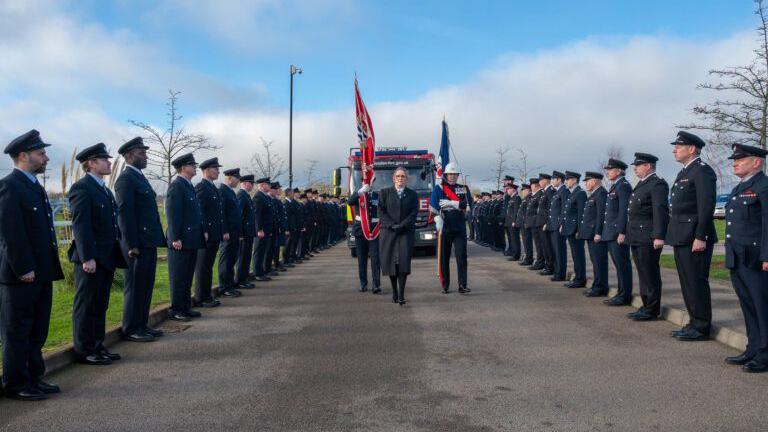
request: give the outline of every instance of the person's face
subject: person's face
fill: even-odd
[[[253,183],[251,182],[243,182],[241,183],[240,184],[241,188],[245,190],[247,192],[251,192],[253,188]]]
[[[531,193],[536,193],[539,189],[540,191],[540,187],[539,183],[532,183],[531,186]]]
[[[285,193],[286,198],[293,199],[294,195],[294,194],[293,190],[289,189],[290,190],[286,190]]]
[[[621,170],[618,168],[612,168],[605,170],[606,175],[610,181],[614,181],[618,178],[619,178],[621,174]]]
[[[522,189],[520,193],[522,199],[526,198],[530,193],[530,189]]]
[[[453,174],[446,174],[446,179],[448,182],[448,183],[452,185],[456,183],[458,178],[459,174],[455,174],[451,173]]]
[[[759,170],[761,162],[761,158],[755,157],[746,157],[742,158],[733,160],[733,167],[734,173],[737,177],[742,178],[746,177]]]
[[[554,187],[558,187],[562,184],[562,180],[561,179],[557,177],[553,177],[551,181],[551,182]]]
[[[261,183],[258,185],[258,189],[263,192],[266,193],[268,193],[270,189],[270,185],[266,183]]]
[[[240,182],[238,178],[233,176],[227,176],[226,175],[225,180],[230,187],[235,188],[239,183]]]
[[[634,172],[637,177],[642,178],[646,177],[651,171],[651,164],[647,163],[641,163],[643,164],[635,165],[634,168]]]
[[[597,186],[597,179],[591,178],[589,179],[588,179],[584,182],[584,186],[585,190],[590,192],[594,190]]]
[[[19,155],[19,161],[26,165],[25,169],[29,172],[36,174],[42,174],[45,172],[49,159],[45,150],[46,149],[39,149],[28,152],[21,152]]]
[[[111,161],[107,158],[97,158],[89,160],[89,165],[91,172],[97,175],[103,176],[111,174]]]
[[[408,177],[406,172],[402,170],[397,170],[393,175],[393,182],[396,188],[401,189],[405,187],[407,183],[407,177]]]
[[[512,188],[508,188],[506,191],[509,196],[513,196],[515,194],[516,190]]]
[[[130,164],[139,169],[144,169],[147,167],[148,159],[146,149],[138,148],[140,149],[135,149],[131,151],[131,160]]]
[[[210,180],[217,180],[219,176],[219,168],[217,167],[210,167],[203,170],[204,177]]]
[[[683,163],[687,162],[694,157],[696,151],[696,147],[692,145],[675,144],[673,147],[673,154],[677,162]]]
[[[571,188],[575,186],[578,182],[578,180],[574,178],[569,178],[565,180],[566,187],[570,189]]]
[[[540,178],[539,183],[540,188],[545,188],[549,185],[550,181],[549,179],[541,179]]]
[[[197,166],[196,164],[194,165],[186,165],[182,166],[181,171],[182,174],[186,177],[191,178],[195,176],[197,171]]]

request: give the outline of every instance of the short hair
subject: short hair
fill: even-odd
[[[407,170],[404,166],[401,165],[396,167],[393,173],[393,177],[398,171],[400,171],[404,172],[406,176],[408,175],[408,171]]]
[[[649,164],[654,171],[656,168],[656,162],[649,162]]]
[[[86,160],[80,163],[83,171],[87,173],[88,172],[90,171],[89,165],[89,161],[91,160]]]

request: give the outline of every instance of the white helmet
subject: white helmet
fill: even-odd
[[[443,171],[443,174],[459,174],[461,173],[456,164],[451,162],[446,165]]]

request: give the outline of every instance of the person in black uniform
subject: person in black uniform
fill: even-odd
[[[86,148],[76,155],[76,159],[82,164],[82,169],[86,174],[71,187],[68,195],[72,217],[73,240],[68,251],[68,258],[74,264],[75,291],[73,303],[72,320],[74,350],[79,361],[86,364],[98,365],[111,364],[113,360],[121,359],[119,354],[111,353],[104,345],[106,318],[111,288],[116,268],[125,268],[126,264],[120,245],[120,232],[118,227],[117,204],[112,193],[107,187],[103,177],[112,173],[110,157],[103,142]]]
[[[306,193],[301,193],[299,196],[299,202],[301,205],[301,212],[300,216],[301,224],[300,223],[301,231],[301,239],[297,247],[299,259],[298,262],[303,262],[310,259],[310,251],[311,229],[312,225],[311,216],[309,208],[309,201]]]
[[[266,177],[257,180],[257,190],[253,197],[253,204],[256,236],[253,257],[253,269],[256,281],[268,281],[272,279],[265,273],[265,260],[271,240],[270,236],[272,224],[272,220],[271,197],[269,196],[270,184],[270,179]]]
[[[726,214],[725,265],[730,271],[730,278],[738,298],[745,321],[748,340],[746,350],[739,355],[726,358],[727,364],[742,365],[742,371],[756,373],[768,371],[768,289],[768,209],[768,177],[763,173],[767,151],[758,147],[734,144],[732,156],[734,174],[740,178],[740,182],[732,191],[726,205]]]
[[[287,240],[283,252],[284,265],[290,268],[295,267],[295,262],[297,258],[296,251],[297,244],[300,238],[299,219],[300,208],[301,204],[296,201],[295,190],[288,187],[285,191],[285,202],[284,206],[285,210],[287,231]]]
[[[52,211],[45,191],[38,181],[36,175],[44,173],[49,159],[44,148],[51,146],[42,140],[38,131],[32,130],[11,141],[3,151],[13,159],[14,170],[0,181],[0,212],[2,219],[0,226],[0,339],[2,343],[3,388],[6,397],[28,401],[46,400],[46,395],[60,392],[59,386],[43,381],[45,366],[42,350],[48,334],[52,299],[52,282],[64,278],[60,264]]]
[[[177,175],[168,188],[165,208],[167,221],[168,265],[171,300],[169,319],[179,321],[188,321],[193,318],[201,317],[200,313],[191,309],[191,290],[198,250],[204,247],[208,237],[203,227],[202,212],[191,179],[196,175],[197,165],[193,155],[189,153],[180,156],[172,161],[172,166],[176,169]]]
[[[629,244],[626,240],[628,208],[632,187],[624,176],[627,166],[623,161],[610,158],[605,168],[607,179],[612,182],[606,197],[606,208],[602,233],[595,232],[594,242],[605,242],[611,258],[617,273],[617,281],[618,293],[613,297],[603,301],[607,306],[620,306],[632,304],[633,276]]]
[[[591,297],[608,296],[608,256],[607,243],[602,241],[595,241],[596,233],[601,233],[603,229],[607,196],[607,191],[602,185],[603,174],[587,171],[585,175],[585,187],[587,198],[577,234],[579,238],[586,241],[593,270],[593,280],[590,288],[584,291],[584,296]]]
[[[434,218],[440,239],[440,266],[442,270],[442,292],[445,294],[449,293],[450,283],[450,265],[451,249],[455,249],[458,278],[458,291],[462,294],[468,293],[472,290],[468,286],[467,243],[466,221],[465,214],[468,208],[473,206],[472,196],[467,186],[457,183],[460,172],[454,163],[448,163],[444,171],[442,184],[435,185],[430,197],[430,211],[435,214]],[[500,210],[502,201],[498,200]]]
[[[644,305],[637,311],[627,315],[637,321],[656,320],[660,314],[662,283],[660,273],[659,261],[666,237],[669,220],[668,193],[669,189],[667,182],[657,176],[655,172],[658,157],[645,153],[635,153],[634,169],[636,176],[640,179],[630,196],[628,214],[628,239],[639,278],[641,297]]]
[[[536,226],[536,216],[538,212],[539,201],[543,193],[538,182],[538,178],[529,178],[531,190],[530,195],[526,209],[524,227],[528,236],[532,241],[535,247],[535,256],[532,254],[520,264],[528,266],[530,270],[541,270],[544,266],[544,258],[541,242],[543,236],[539,235],[540,230]]]
[[[504,213],[505,217],[504,222],[504,226],[508,242],[507,255],[509,261],[519,261],[521,256],[520,228],[516,226],[516,221],[521,203],[521,199],[518,193],[518,186],[513,183],[509,183],[506,187],[506,193],[507,203]]]
[[[203,161],[200,165],[203,176],[202,180],[194,187],[202,213],[203,229],[207,234],[205,244],[197,253],[195,269],[195,293],[193,305],[197,307],[216,307],[220,305],[219,301],[213,297],[212,290],[213,266],[222,240],[229,240],[229,233],[225,231],[224,210],[224,204],[219,190],[213,182],[218,179],[220,166],[217,157]],[[240,296],[239,291],[232,289],[218,292],[221,296],[230,297]]]
[[[539,180],[539,184],[542,190],[539,200],[536,217],[536,231],[540,238],[542,249],[543,266],[538,273],[545,276],[552,276],[554,273],[554,253],[548,232],[546,230],[546,225],[549,219],[550,202],[556,191],[550,183],[553,176],[545,173],[540,173]]]
[[[352,229],[352,234],[355,238],[355,247],[358,264],[358,273],[360,285],[359,292],[366,292],[368,285],[367,266],[368,268],[368,258],[370,257],[371,277],[373,288],[371,293],[376,294],[381,293],[380,280],[381,272],[379,254],[379,241],[378,236],[369,240],[365,237],[363,230],[360,197],[363,194],[367,194],[366,201],[368,211],[367,216],[369,228],[369,233],[373,233],[374,227],[379,221],[378,214],[379,194],[375,191],[371,191],[370,185],[363,185],[360,189],[352,193],[349,198],[349,205],[353,206],[354,216],[354,221]]]
[[[379,190],[379,214],[381,223],[380,240],[380,254],[383,274],[389,276],[393,291],[393,302],[402,306],[406,304],[404,295],[407,278],[411,271],[411,261],[415,241],[414,237],[415,223],[419,205],[415,191],[407,188],[407,169],[398,166],[393,173],[393,186]]]
[[[500,190],[493,191],[493,195],[491,215],[493,240],[493,250],[498,251],[503,253],[506,249],[504,222],[505,218],[504,207],[504,192]]]
[[[287,216],[284,205],[280,198],[282,187],[279,182],[273,182],[270,186],[270,196],[272,200],[273,220],[273,234],[274,234],[271,251],[268,257],[268,262],[271,275],[276,275],[280,272],[288,271],[280,260],[280,250],[285,244],[289,233],[287,223]]]
[[[531,265],[533,262],[533,241],[529,232],[525,227],[525,216],[527,211],[527,207],[530,200],[530,195],[531,189],[529,184],[523,183],[520,188],[520,205],[518,209],[515,221],[513,225],[520,233],[522,249],[519,264],[522,265]]]
[[[254,186],[254,175],[248,174],[240,177],[240,189],[237,193],[238,205],[241,210],[240,222],[241,224],[241,236],[239,240],[239,246],[236,267],[236,279],[237,287],[241,289],[247,289],[255,287],[248,280],[250,266],[252,258],[252,249],[256,235],[254,209],[254,204],[250,195]]]
[[[584,209],[587,199],[587,194],[579,187],[580,174],[572,171],[565,171],[565,187],[568,191],[567,198],[563,205],[560,230],[560,234],[566,237],[569,245],[574,268],[574,278],[569,282],[564,285],[568,288],[581,288],[586,286],[586,262],[584,248],[584,240],[577,235],[577,231],[580,223],[583,218]]]
[[[690,319],[688,325],[672,334],[680,341],[695,341],[708,339],[711,327],[712,313],[709,274],[714,246],[717,240],[713,216],[717,192],[717,177],[713,169],[699,158],[705,143],[700,137],[681,130],[673,144],[675,160],[684,165],[671,188],[670,205],[670,220],[666,243],[674,247],[674,255],[684,300]]]
[[[304,191],[306,203],[304,203],[305,219],[305,229],[304,238],[305,240],[302,246],[302,251],[303,259],[309,259],[314,256],[313,253],[315,251],[316,225],[316,217],[315,206],[316,204],[313,199],[313,192],[311,188],[309,188]]]
[[[147,151],[149,147],[144,145],[142,137],[136,137],[123,144],[118,150],[125,160],[125,168],[115,183],[115,192],[118,209],[118,223],[122,238],[121,244],[124,254],[127,258],[127,266],[124,276],[122,330],[122,340],[138,342],[150,342],[163,335],[162,330],[150,327],[149,320],[157,263],[157,247],[167,247],[159,214],[156,195],[151,185],[141,171],[147,167]]]
[[[566,244],[567,234],[564,234],[561,229],[565,204],[570,195],[569,189],[564,186],[565,176],[562,172],[557,171],[553,171],[551,182],[549,187],[553,192],[551,195],[548,214],[548,218],[545,225],[545,236],[544,241],[548,242],[549,247],[552,252],[552,281],[566,281],[566,276],[567,265]]]
[[[224,170],[225,179],[219,187],[219,194],[222,201],[224,213],[222,231],[229,233],[228,237],[223,238],[220,246],[218,267],[219,287],[219,295],[226,295],[223,293],[233,293],[237,291],[238,285],[235,280],[235,267],[237,260],[242,227],[242,210],[235,191],[239,183],[240,175],[240,168]],[[247,284],[245,288],[251,288]]]

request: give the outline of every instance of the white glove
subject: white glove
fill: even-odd
[[[446,199],[441,199],[439,202],[441,209],[448,208],[452,208],[459,209],[459,205],[460,205],[459,201],[454,201]]]
[[[368,184],[364,184],[358,191],[358,194],[362,194],[366,193],[370,191],[370,187]]]
[[[436,215],[434,218],[434,219],[436,226],[438,232],[440,233],[442,232],[443,224],[444,223],[443,219],[440,215]]]

